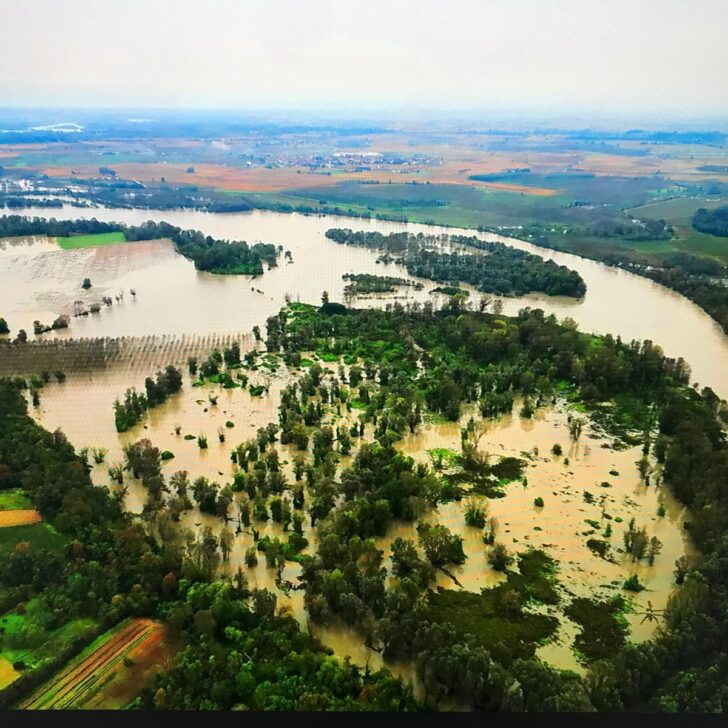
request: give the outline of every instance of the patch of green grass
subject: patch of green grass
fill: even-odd
[[[332,363],[339,363],[339,355],[334,353],[322,350],[316,352],[318,356],[322,361]]]
[[[0,511],[5,510],[15,510],[30,509],[34,508],[32,501],[27,497],[21,489],[11,489],[7,490],[0,490]]]
[[[623,394],[617,394],[612,403],[595,405],[589,408],[589,413],[593,421],[610,436],[614,438],[620,446],[633,446],[641,443],[644,431],[653,425],[651,407],[651,403],[641,400],[633,395]]]
[[[26,541],[31,543],[36,548],[44,548],[50,550],[57,550],[63,548],[67,543],[67,538],[59,533],[48,523],[37,523],[37,524],[0,528],[0,552],[12,549],[17,543]]]
[[[446,424],[451,423],[449,419],[439,413],[431,412],[428,411],[423,414],[423,420],[428,423],[437,424]]]
[[[123,232],[111,232],[107,233],[103,233],[87,235],[78,235],[67,237],[62,237],[56,238],[58,245],[63,249],[74,249],[103,246],[126,242],[125,236]]]
[[[565,614],[582,628],[575,640],[574,645],[577,652],[588,660],[595,660],[613,657],[620,647],[624,645],[628,631],[628,627],[623,615],[626,604],[622,597],[617,596],[607,601],[597,601],[581,597],[575,599],[565,610]]]
[[[728,204],[728,199],[724,196],[718,198],[712,197],[681,197],[649,203],[640,207],[630,208],[629,213],[639,217],[658,219],[664,219],[672,224],[676,234],[674,238],[669,241],[669,252],[682,252],[700,256],[705,256],[717,259],[724,263],[728,262],[728,242],[723,238],[698,231],[692,227],[692,216],[698,208],[712,209]]]
[[[454,465],[459,462],[460,456],[457,452],[449,448],[433,448],[426,451],[429,456],[434,460],[438,460],[447,465]]]

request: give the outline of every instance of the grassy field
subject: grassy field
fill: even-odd
[[[529,195],[519,192],[449,184],[366,184],[347,182],[328,188],[292,190],[281,193],[252,193],[245,196],[254,205],[273,209],[305,207],[314,212],[339,208],[344,214],[379,216],[412,222],[470,228],[503,228],[503,233],[539,243],[538,238],[545,235],[556,248],[598,259],[611,253],[638,254],[659,265],[662,256],[678,251],[728,261],[728,240],[698,232],[691,227],[692,213],[701,206],[714,207],[728,202],[728,198],[712,199],[673,196],[687,193],[687,187],[678,188],[661,178],[631,179],[570,175],[532,175],[517,179],[520,184],[550,185],[559,191],[551,197]],[[616,225],[632,218],[666,219],[677,231],[673,239],[644,241],[590,233],[593,227]],[[503,175],[488,175],[487,179],[499,180],[509,178]]]
[[[7,490],[0,490],[0,511],[22,509],[29,509],[33,508],[33,503],[24,493],[21,489],[9,489]]]
[[[551,196],[538,196],[514,190],[485,188],[474,182],[470,184],[408,184],[396,183],[364,184],[357,182],[344,182],[332,187],[294,189],[279,193],[252,193],[245,195],[252,203],[262,206],[289,205],[293,207],[306,206],[316,209],[338,207],[348,212],[401,217],[413,222],[430,223],[460,227],[497,226],[514,226],[536,224],[581,227],[603,222],[621,221],[623,207],[643,204],[677,192],[676,188],[661,178],[629,179],[583,175],[529,175],[515,179],[525,187],[534,185],[554,188],[558,193]],[[508,175],[490,175],[486,177],[495,184],[509,179]]]
[[[718,197],[695,197],[677,198],[655,202],[629,209],[629,213],[638,216],[667,220],[673,225],[677,234],[675,239],[670,242],[671,250],[710,257],[728,264],[728,238],[719,237],[695,230],[692,226],[692,217],[696,210],[700,208],[712,209],[718,207],[728,205],[728,196]]]
[[[165,631],[160,623],[145,619],[129,619],[97,638],[62,670],[19,706],[25,709],[106,709],[121,708],[135,697],[152,672],[162,666],[169,653],[169,648],[164,641]]]
[[[0,528],[0,556],[5,551],[11,550],[17,543],[27,541],[37,548],[44,548],[49,550],[60,549],[67,543],[66,538],[60,534],[48,523],[38,523],[30,525],[22,525]]]
[[[81,235],[56,238],[56,241],[62,249],[73,249],[102,246],[120,243],[127,241],[123,232],[111,232],[105,233],[86,235]]]

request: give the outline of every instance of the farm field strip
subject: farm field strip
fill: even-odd
[[[130,622],[108,638],[103,644],[89,654],[75,658],[57,677],[42,687],[19,707],[25,709],[60,709],[74,707],[82,707],[83,703],[95,690],[112,678],[122,660],[147,641],[161,635],[161,626],[152,621],[145,619],[137,619]]]
[[[4,510],[0,511],[0,528],[35,524],[40,523],[42,519],[40,513],[33,509],[16,509],[14,510]]]

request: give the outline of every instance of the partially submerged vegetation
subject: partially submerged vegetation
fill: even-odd
[[[408,709],[417,705],[405,687],[385,672],[371,673],[330,657],[317,641],[301,632],[295,620],[277,608],[275,595],[260,589],[250,589],[240,570],[234,583],[214,577],[218,539],[197,540],[182,550],[172,530],[160,543],[148,535],[142,522],[125,513],[106,490],[92,486],[88,470],[61,433],[47,433],[28,416],[20,391],[3,380],[0,384],[0,449],[4,484],[25,489],[46,518],[68,537],[70,545],[34,545],[18,539],[10,546],[11,556],[0,559],[0,587],[13,593],[3,605],[7,610],[32,595],[35,607],[15,607],[28,612],[27,626],[16,643],[21,649],[46,639],[46,631],[70,626],[73,636],[61,646],[48,639],[43,645],[52,649],[34,664],[16,662],[20,673],[0,694],[0,705],[13,706],[59,669],[102,631],[97,625],[116,625],[127,616],[162,614],[189,645],[179,655],[174,669],[140,699],[144,707],[227,708],[242,704],[261,709]],[[197,672],[198,659],[213,651],[219,656],[218,669],[206,669],[203,681]],[[276,645],[276,651],[256,660],[242,656],[258,653],[257,645]],[[233,666],[242,676],[236,682],[228,679]],[[143,477],[150,477],[149,463],[147,459]]]
[[[411,287],[417,290],[423,289],[423,284],[399,277],[389,276],[382,276],[370,274],[345,274],[341,277],[349,282],[344,290],[344,296],[357,296],[384,293],[390,293],[402,287]]]
[[[576,636],[575,647],[582,656],[588,661],[612,659],[624,645],[629,630],[622,615],[626,607],[625,600],[619,595],[610,600],[601,602],[578,596],[566,609],[566,614],[581,627],[581,632]]]
[[[380,250],[405,267],[410,274],[442,283],[469,283],[483,292],[496,293],[503,295],[521,295],[535,291],[555,295],[582,297],[586,291],[585,283],[577,272],[525,252],[497,242],[485,242],[473,236],[450,235],[445,241],[431,237],[406,233],[355,232],[349,229],[331,228],[326,233],[327,237],[339,243]],[[441,249],[444,242],[465,248],[476,248],[484,254],[459,253],[454,247],[446,252]]]
[[[645,645],[626,644],[617,614],[604,615],[561,593],[556,563],[541,549],[512,554],[501,540],[483,496],[521,487],[525,465],[532,456],[487,458],[478,450],[478,423],[462,427],[460,450],[433,449],[431,466],[402,454],[396,447],[433,414],[455,423],[469,407],[487,417],[512,410],[518,396],[522,418],[565,394],[587,412],[623,395],[654,408],[642,444],[664,466],[665,480],[693,510],[691,532],[705,552],[718,548],[722,518],[711,506],[723,496],[709,485],[725,477],[725,443],[714,395],[688,388],[689,370],[684,361],[667,359],[655,345],[585,335],[540,311],[524,310],[515,318],[465,310],[457,297],[439,311],[429,304],[378,310],[350,310],[325,298],[321,307],[293,303],[267,321],[265,358],[230,347],[189,369],[224,388],[227,378],[281,360],[302,370],[280,393],[279,418],[230,450],[235,466],[233,483],[222,485],[180,471],[165,479],[161,452],[147,439],[128,446],[124,468],[148,495],[139,518],[120,509],[123,496],[92,488],[87,467],[60,434],[45,433],[27,417],[20,392],[11,381],[1,384],[8,433],[0,441],[12,488],[23,488],[50,523],[69,538],[49,551],[22,548],[25,570],[0,570],[0,588],[27,589],[42,605],[59,592],[71,601],[73,615],[117,623],[127,615],[162,615],[184,644],[172,669],[159,676],[139,699],[143,707],[366,708],[418,707],[407,688],[384,671],[373,674],[333,659],[279,609],[274,594],[250,587],[242,569],[229,581],[217,572],[230,559],[235,535],[228,522],[253,534],[255,547],[245,553],[246,568],[270,568],[283,595],[302,588],[309,618],[318,625],[346,624],[384,658],[415,664],[433,708],[447,700],[479,709],[615,709],[672,698],[668,663],[649,693],[632,679],[633,667],[655,650],[674,649],[671,639],[707,609],[720,626],[722,604],[711,605],[710,577],[720,589],[720,570],[682,568],[682,586],[666,611],[666,636]],[[563,602],[583,631],[575,647],[608,676],[597,684],[547,666],[535,654],[556,632]],[[457,568],[472,557],[461,536],[436,519],[436,506],[465,496],[465,516],[497,584],[481,591],[460,591]],[[224,523],[217,536],[208,525],[184,538],[176,526],[193,506]],[[340,692],[318,677],[322,663],[352,687]],[[614,408],[611,416],[633,431],[637,407]],[[13,701],[28,694],[32,670],[11,685]],[[650,558],[638,549],[640,526],[629,524],[631,557]],[[298,450],[290,478],[277,443]],[[280,535],[260,537],[257,530],[266,520],[280,525]],[[395,524],[414,526],[414,537],[390,539]],[[567,427],[574,442],[582,436],[583,421],[575,415]],[[317,667],[304,671],[307,692],[300,689],[301,662],[294,651]],[[702,639],[691,625],[680,639],[680,655],[687,640]],[[74,570],[82,570],[83,595],[72,590]],[[256,650],[261,640],[281,646],[264,654]],[[711,479],[695,478],[696,456]],[[286,570],[291,563],[301,570],[297,585]],[[599,657],[614,644],[617,656]],[[60,573],[41,572],[41,561]],[[196,665],[212,665],[201,677]],[[246,679],[230,681],[231,670]]]
[[[179,253],[193,261],[198,270],[221,274],[261,275],[264,271],[263,262],[272,267],[276,265],[279,251],[273,244],[259,243],[249,246],[245,241],[229,241],[217,240],[198,231],[182,229],[164,222],[157,223],[150,221],[137,226],[102,222],[95,219],[62,220],[5,215],[0,218],[0,237],[44,235],[59,238],[61,247],[72,248],[126,241],[152,240],[166,238],[173,241]]]
[[[115,400],[114,409],[116,428],[118,432],[123,432],[129,429],[139,422],[146,411],[166,401],[169,396],[179,391],[182,386],[182,376],[180,370],[169,364],[164,370],[157,373],[156,380],[148,376],[145,381],[145,394],[139,393],[133,388],[127,389],[123,401]]]

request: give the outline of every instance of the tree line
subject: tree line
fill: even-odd
[[[338,243],[370,248],[384,251],[386,255],[395,256],[395,261],[406,267],[408,273],[442,283],[468,283],[485,292],[517,296],[532,292],[579,297],[586,293],[586,285],[578,272],[539,257],[497,242],[486,242],[472,236],[452,235],[446,239],[452,246],[471,247],[483,251],[483,256],[460,252],[454,248],[447,252],[442,249],[442,241],[428,235],[404,233],[354,232],[349,229],[332,228],[326,232],[326,236]]]
[[[115,400],[114,405],[115,423],[117,432],[124,432],[138,423],[147,410],[163,403],[171,395],[181,390],[183,381],[180,370],[169,364],[163,371],[157,372],[156,379],[148,376],[145,380],[145,393],[138,393],[134,387],[127,389],[123,401]]]
[[[122,232],[128,241],[150,240],[164,238],[172,239],[179,253],[193,261],[198,270],[221,274],[262,275],[264,262],[274,267],[282,248],[266,243],[257,243],[251,246],[244,241],[233,241],[219,240],[195,230],[184,230],[165,222],[148,221],[138,226],[102,222],[95,219],[61,220],[13,215],[0,216],[0,237],[43,235],[54,237],[64,237],[115,232]]]

